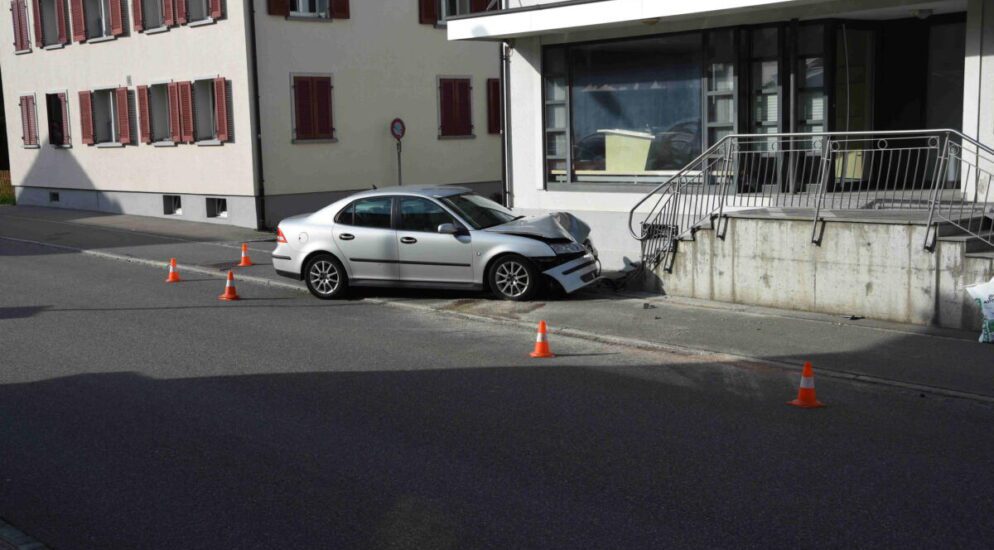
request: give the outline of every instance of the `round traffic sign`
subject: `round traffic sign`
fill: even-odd
[[[399,118],[395,118],[391,123],[390,127],[390,131],[394,138],[399,141],[403,138],[406,132],[406,126],[404,122]]]

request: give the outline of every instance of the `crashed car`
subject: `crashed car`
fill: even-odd
[[[589,227],[569,213],[556,213],[529,218],[519,216],[497,203],[460,187],[402,187],[373,189],[347,197],[316,212],[284,219],[277,227],[277,245],[271,256],[277,274],[304,281],[312,294],[321,299],[343,298],[350,287],[371,286],[488,289],[502,299],[522,301],[535,297],[540,290],[554,283],[568,294],[590,284],[600,275],[596,252],[589,239]]]

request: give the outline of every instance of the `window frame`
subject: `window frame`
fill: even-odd
[[[333,219],[334,223],[350,227],[355,227],[369,229],[396,230],[397,222],[395,212],[399,201],[397,200],[398,196],[392,195],[376,195],[372,196],[360,197],[351,201],[337,213]],[[362,225],[355,224],[355,205],[360,202],[374,200],[381,200],[385,199],[390,202],[389,209],[390,223],[385,227]],[[352,209],[352,218],[351,222],[342,221],[342,216],[346,211]]]
[[[164,0],[148,0],[157,4],[161,15],[160,24],[154,27],[149,26],[147,16],[148,18],[149,11],[145,4],[146,0],[138,0],[141,4],[141,8],[142,12],[141,16],[142,22],[142,29],[140,32],[147,34],[156,34],[162,32],[167,32],[169,29],[168,19],[165,13],[166,10]],[[128,7],[133,10],[133,6]]]
[[[473,102],[474,89],[472,75],[438,75],[436,79],[435,87],[436,91],[437,129],[437,139],[444,140],[476,139],[473,111]],[[469,100],[468,119],[469,133],[465,134],[447,134],[443,133],[443,124],[442,83],[447,80],[463,80],[469,83]]]
[[[175,0],[175,2],[186,2],[186,25],[192,27],[213,24],[216,20],[212,15],[211,4],[211,0]],[[202,3],[204,17],[196,19],[192,17],[193,12],[192,7],[194,2]],[[193,82],[198,81],[195,78]]]
[[[334,73],[296,72],[291,72],[289,76],[290,107],[290,143],[298,144],[338,143],[339,139],[338,127],[335,125],[336,117],[335,109],[336,105],[334,92],[335,88]],[[296,80],[298,78],[327,78],[329,82],[329,115],[331,119],[331,137],[300,138],[297,134],[297,107]],[[316,107],[316,97],[312,97],[312,108]]]
[[[119,140],[121,134],[119,125],[118,112],[119,108],[118,104],[116,91],[121,86],[103,86],[92,88],[88,90],[91,94],[91,121],[93,128],[93,146],[99,148],[110,148],[123,147],[126,145]],[[113,139],[110,141],[97,141],[97,123],[95,106],[97,99],[97,94],[106,93],[110,96],[110,112],[111,124],[110,126]]]
[[[325,15],[322,15],[318,12],[312,12],[294,11],[292,5],[295,1],[296,3],[305,2],[309,0],[287,0],[288,4],[288,13],[287,18],[291,19],[312,20],[326,20],[330,21],[333,19],[332,12],[331,0],[324,0],[327,4],[326,8]]]
[[[50,116],[47,111],[48,101],[48,96],[53,95],[64,94],[65,98],[65,103],[64,112],[60,115],[64,117],[63,126],[66,132],[64,136],[64,142],[61,144],[53,144],[51,140],[52,138],[50,129],[48,139],[49,145],[56,148],[67,149],[72,147],[71,125],[72,115],[71,107],[69,103],[69,93],[67,89],[53,89],[45,92],[46,100],[46,111],[47,121],[50,127]]]
[[[189,81],[191,85],[191,103],[193,119],[193,144],[200,146],[208,146],[219,145],[222,143],[218,136],[217,117],[217,109],[218,103],[214,83],[217,76],[192,77]],[[210,137],[204,138],[200,138],[198,125],[199,127],[200,120],[198,116],[198,84],[205,83],[211,103],[209,120],[211,129]]]
[[[35,17],[39,18],[39,25],[42,29],[41,36],[35,38],[42,41],[41,49],[47,50],[62,49],[69,40],[70,18],[70,6],[68,0],[38,0],[38,5],[40,9],[40,13],[34,13]],[[49,1],[52,5],[52,16],[57,15],[57,11],[55,5],[61,2],[63,7],[63,29],[66,35],[65,40],[59,41],[59,23],[57,20],[54,32],[56,33],[51,43],[48,43],[45,28],[46,22],[45,9],[42,4]]]
[[[148,97],[149,125],[149,145],[156,147],[170,147],[178,145],[172,138],[173,134],[171,111],[173,107],[170,105],[169,96],[169,85],[174,81],[166,79],[152,80],[146,84]],[[161,140],[155,140],[156,127],[152,113],[153,109],[152,105],[153,101],[153,88],[162,88],[165,104],[165,116],[166,138]]]
[[[113,32],[113,21],[111,15],[110,3],[116,1],[120,2],[120,0],[81,0],[84,19],[88,11],[87,4],[91,2],[96,2],[100,8],[100,18],[102,34],[94,36],[89,35],[95,28],[91,21],[87,21],[84,27],[87,43],[98,43],[106,41],[114,40],[118,37]],[[124,7],[122,2],[122,25],[124,24],[123,19],[123,11]],[[128,10],[132,9],[129,5]],[[90,91],[97,91],[95,89]]]

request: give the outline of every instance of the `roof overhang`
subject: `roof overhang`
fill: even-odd
[[[451,18],[447,22],[449,40],[499,40],[508,38],[627,25],[640,23],[653,24],[663,20],[714,15],[757,9],[764,9],[820,3],[824,0],[695,0],[671,1],[649,0],[575,0],[560,2],[548,3],[487,13]]]

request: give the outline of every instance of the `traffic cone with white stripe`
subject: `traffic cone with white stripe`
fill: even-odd
[[[796,399],[787,403],[787,404],[803,408],[819,408],[825,406],[816,399],[813,369],[811,362],[806,362],[803,369],[798,395]]]
[[[248,248],[246,243],[242,243],[241,248],[241,260],[239,264],[236,265],[239,267],[248,267],[254,265],[251,260],[248,254]]]
[[[169,264],[169,269],[167,279],[164,281],[167,283],[177,283],[181,281],[178,271],[176,269],[176,259],[171,257]]]
[[[232,271],[229,271],[227,277],[225,289],[224,293],[218,297],[219,300],[230,301],[238,300],[240,299],[236,291],[236,287],[234,285],[234,276]]]
[[[546,322],[543,320],[539,322],[537,336],[534,351],[529,355],[534,358],[551,358],[556,356],[550,351],[550,349],[547,338],[547,329]]]

